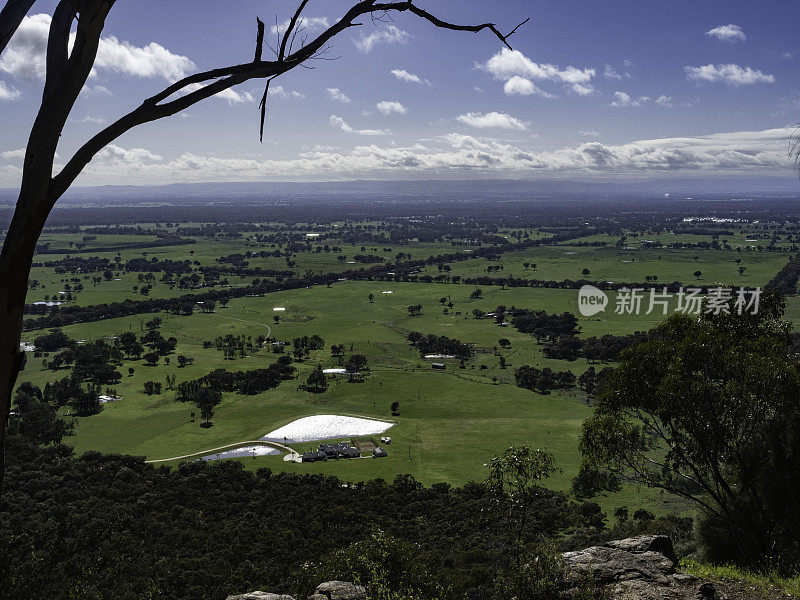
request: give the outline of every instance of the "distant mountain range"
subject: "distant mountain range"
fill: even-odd
[[[439,200],[495,199],[499,200],[546,199],[593,196],[599,198],[635,195],[681,199],[694,195],[718,199],[722,196],[736,197],[740,194],[748,197],[769,196],[800,196],[800,181],[794,177],[671,177],[619,180],[574,180],[552,179],[527,180],[489,179],[463,180],[418,180],[386,181],[364,180],[324,182],[240,182],[182,183],[154,186],[117,186],[73,187],[58,204],[93,204],[187,202],[289,202],[318,201],[323,198],[329,201],[343,200],[388,201],[393,199],[416,200],[434,199]],[[0,189],[0,204],[12,204],[17,198],[17,189]]]

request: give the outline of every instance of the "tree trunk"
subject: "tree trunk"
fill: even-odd
[[[0,494],[2,494],[5,466],[4,448],[6,431],[11,405],[12,393],[19,373],[24,364],[25,353],[20,351],[20,340],[30,267],[38,238],[49,211],[48,185],[24,185],[0,257]]]

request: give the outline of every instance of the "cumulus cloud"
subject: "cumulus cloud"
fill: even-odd
[[[293,90],[288,91],[281,86],[270,86],[270,94],[280,98],[300,99],[304,99],[305,95],[297,91]]]
[[[338,128],[347,133],[351,133],[366,136],[375,136],[388,135],[390,132],[386,130],[362,129],[358,130],[353,128],[342,118],[336,115],[331,115],[329,119],[331,126]]]
[[[13,87],[7,85],[4,81],[0,80],[0,101],[10,101],[15,100],[20,98],[22,94],[19,90]]]
[[[591,80],[596,74],[596,70],[592,68],[578,68],[571,66],[563,68],[550,64],[534,62],[519,51],[503,48],[489,59],[486,63],[477,66],[491,74],[497,79],[508,81],[516,76],[530,80],[551,81],[562,83],[575,93],[582,95],[588,95],[594,91],[591,85]]]
[[[394,77],[402,81],[419,84],[424,82],[423,81],[418,75],[411,73],[404,69],[394,69],[390,71]],[[426,84],[430,84],[426,78],[424,81]]]
[[[404,105],[397,101],[381,101],[376,104],[376,109],[384,115],[387,116],[393,113],[403,114],[407,114],[407,109]]]
[[[760,83],[775,83],[775,76],[771,74],[766,74],[759,70],[755,70],[748,66],[742,67],[736,64],[709,64],[697,67],[686,66],[684,69],[688,80],[700,82],[723,82],[729,85],[738,87],[739,86]]]
[[[586,96],[593,95],[598,92],[590,85],[587,85],[579,83],[576,83],[569,86],[569,90],[573,93],[580,96]]]
[[[618,108],[633,107],[638,107],[650,100],[649,96],[642,96],[635,98],[624,92],[616,91],[614,94],[614,99],[611,103],[610,106]]]
[[[301,17],[296,25],[296,30],[323,30],[330,27],[330,23],[326,17]],[[273,35],[283,34],[289,26],[290,20],[286,19],[285,21],[276,25],[272,25],[271,31]]]
[[[393,25],[388,25],[387,27],[374,31],[367,35],[362,34],[358,39],[353,40],[358,50],[364,53],[369,53],[377,44],[384,44],[393,45],[406,43],[411,37],[411,35]]]
[[[706,136],[633,141],[625,144],[609,145],[594,141],[552,151],[542,151],[496,140],[455,133],[407,146],[369,144],[343,150],[327,147],[312,148],[291,159],[263,159],[209,156],[185,153],[171,160],[165,160],[145,149],[128,149],[112,146],[88,166],[80,182],[109,183],[152,181],[166,182],[180,180],[202,181],[319,178],[351,178],[355,176],[396,176],[403,173],[419,173],[429,175],[487,173],[528,177],[543,174],[595,175],[600,174],[645,174],[693,172],[772,172],[792,169],[786,154],[786,144],[791,127],[761,131],[721,133]],[[0,180],[7,181],[17,176],[18,166],[8,165],[0,168]]]
[[[705,33],[707,36],[716,38],[717,40],[731,42],[745,41],[746,37],[742,28],[739,25],[731,24],[714,27]]]
[[[141,48],[112,36],[108,36],[100,39],[94,68],[139,77],[160,77],[168,81],[179,80],[197,67],[189,58],[171,52],[162,46],[153,42]],[[45,74],[45,55],[51,16],[46,14],[36,14],[24,18],[0,59],[0,70],[13,75],[21,80],[30,81],[43,78]],[[75,39],[72,34],[70,44]]]
[[[555,96],[539,88],[530,80],[520,76],[515,75],[506,82],[503,89],[506,95],[521,95],[526,96],[535,95],[547,98],[554,98]]]
[[[161,161],[164,160],[162,156],[155,154],[144,148],[135,148],[127,149],[114,144],[110,144],[99,151],[94,160],[98,162],[108,163],[131,164],[143,164]]]
[[[344,103],[350,103],[351,99],[338,88],[327,88],[324,92],[326,96],[332,100]]]
[[[458,121],[466,125],[477,128],[495,128],[524,130],[527,128],[527,124],[508,114],[493,111],[488,113],[479,113],[471,112],[457,116]]]
[[[655,103],[661,106],[668,107],[673,107],[672,96],[662,95],[655,100]]]
[[[25,149],[16,149],[12,150],[0,152],[0,158],[5,159],[17,159],[21,160],[24,159],[25,153]]]

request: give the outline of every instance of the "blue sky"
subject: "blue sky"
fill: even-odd
[[[800,20],[800,3],[793,0],[661,2],[651,0],[595,2],[571,0],[556,2],[420,0],[416,3],[447,20],[463,23],[494,21],[506,31],[528,16],[532,19],[512,39],[513,53],[487,32],[476,34],[441,31],[407,13],[373,25],[369,20],[337,37],[330,56],[339,60],[313,62],[314,69],[298,69],[273,82],[264,144],[258,142],[258,104],[263,84],[251,81],[222,98],[211,99],[178,116],[128,132],[93,161],[77,184],[141,184],[200,181],[317,180],[494,177],[626,178],[657,175],[784,176],[791,173],[787,153],[790,124],[800,120],[800,44],[795,27]],[[58,153],[62,161],[86,138],[177,78],[197,70],[248,61],[253,52],[256,15],[267,21],[267,28],[289,17],[295,2],[232,1],[227,3],[179,0],[166,2],[118,0],[109,18],[95,71],[77,104]],[[12,187],[19,181],[22,149],[41,94],[41,57],[53,2],[39,0],[0,60],[0,186]],[[311,0],[305,13],[310,37],[344,13],[350,3],[337,0]]]

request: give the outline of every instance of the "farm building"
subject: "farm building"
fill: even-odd
[[[387,457],[388,453],[381,447],[376,447],[373,451],[373,458],[383,457]]]
[[[437,370],[445,370],[447,366],[443,363],[431,363],[431,365],[432,369]]]
[[[340,453],[340,458],[359,458],[361,454],[357,448],[349,447],[341,452]]]
[[[318,452],[309,452],[303,453],[301,458],[302,462],[312,462],[323,461],[327,460],[327,456],[325,452],[321,452],[317,451]]]
[[[339,458],[356,458],[360,456],[359,450],[346,443],[332,443],[330,444],[320,444],[317,453],[323,454],[328,458],[338,459]]]

